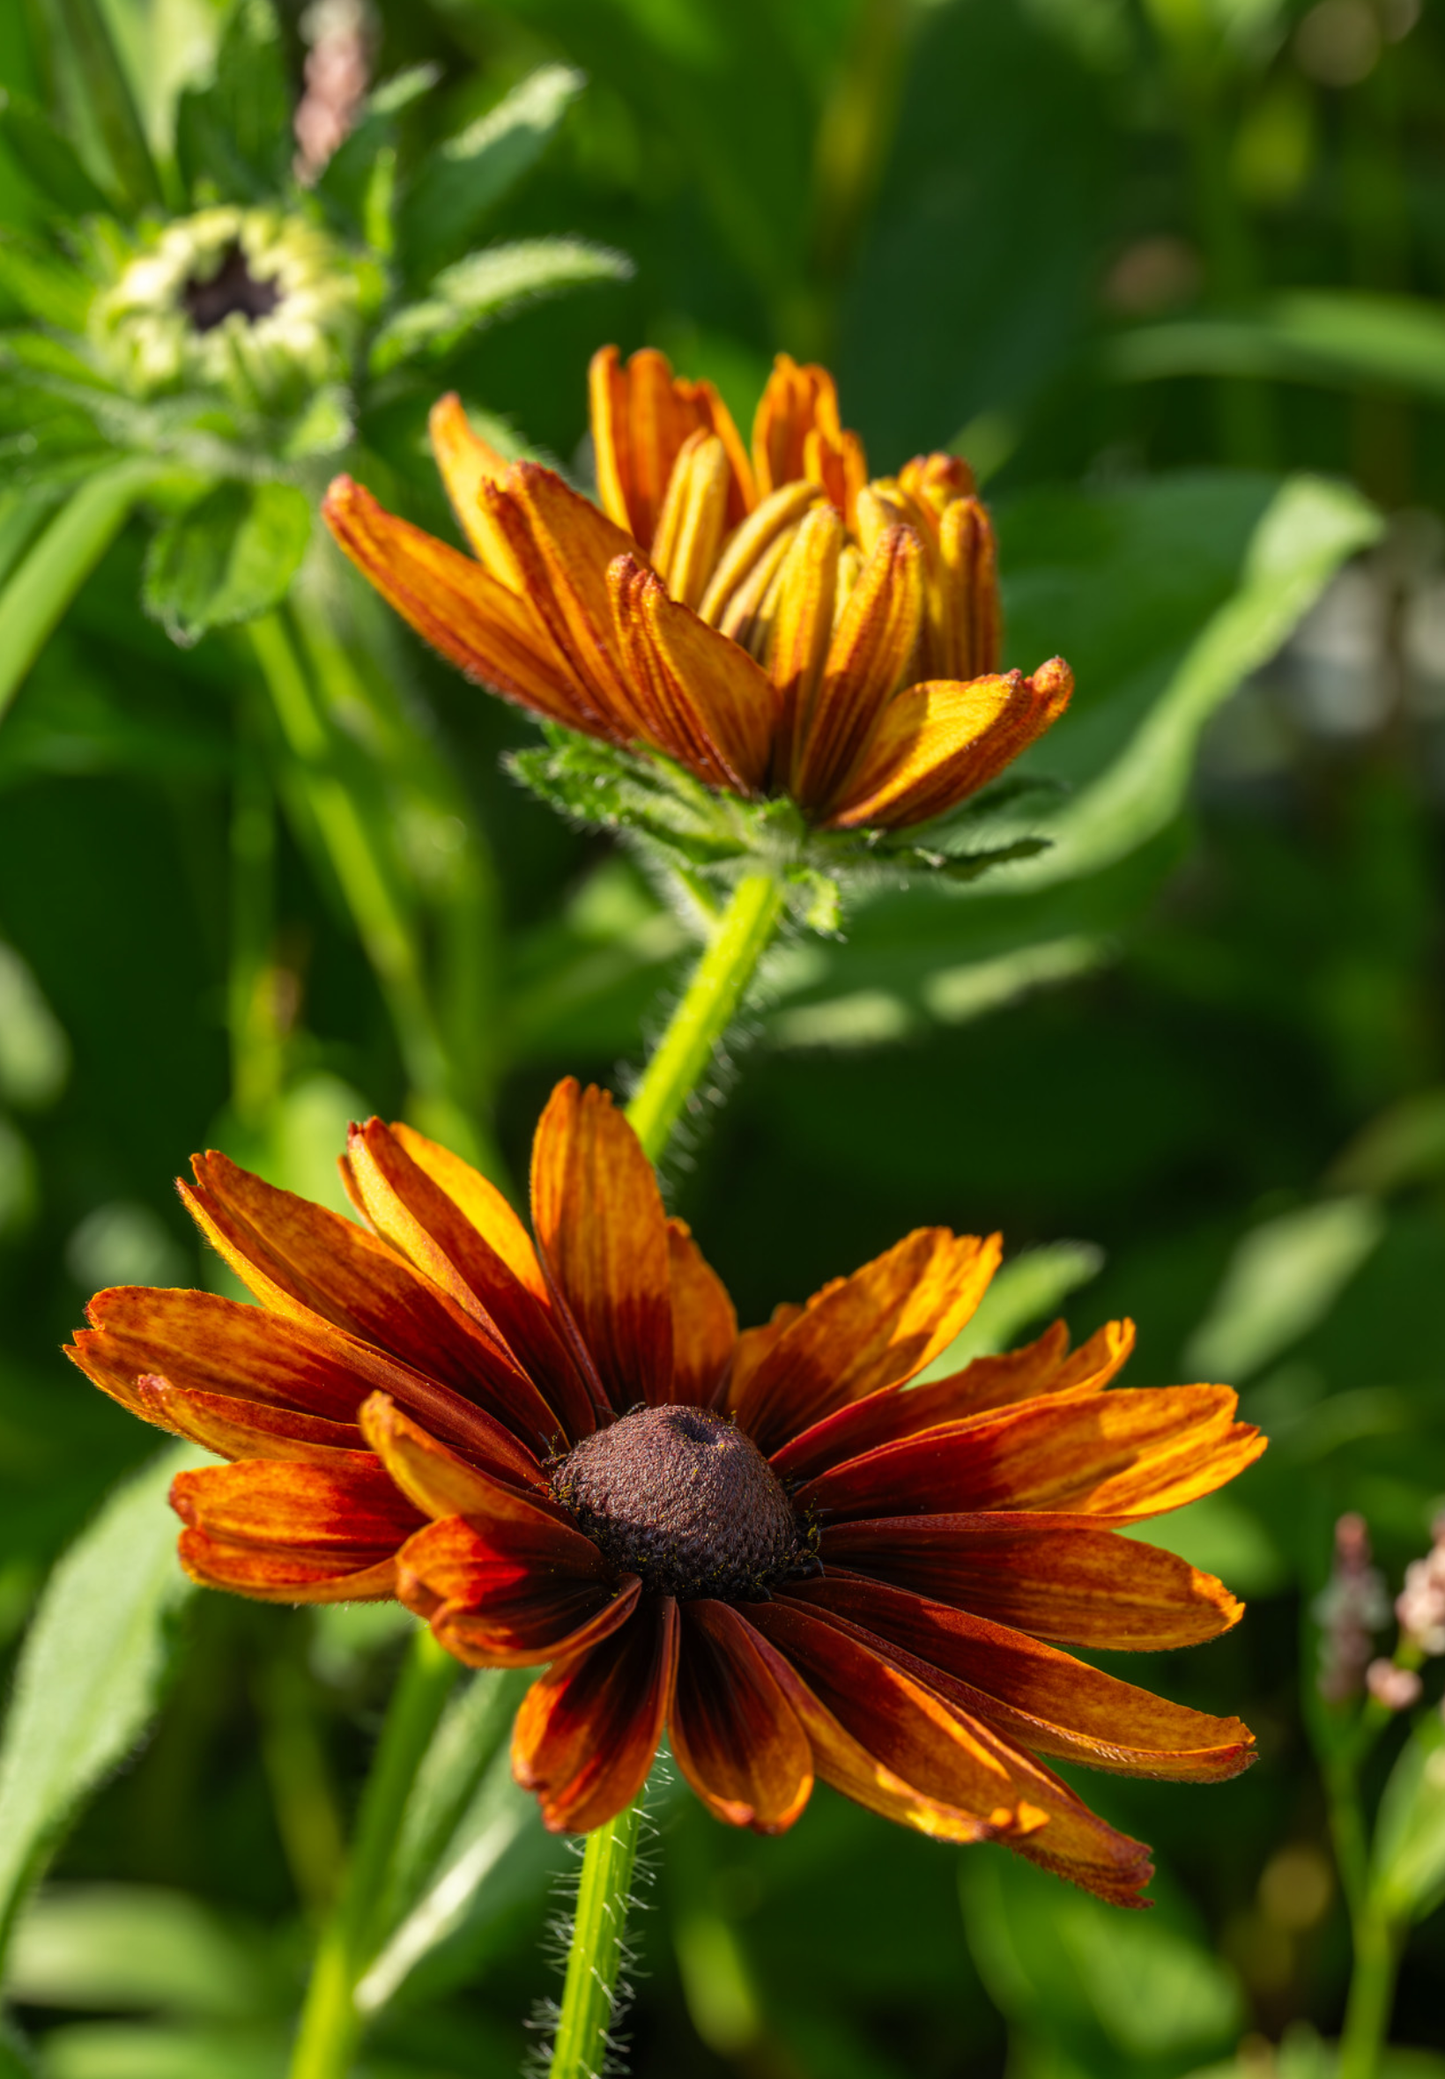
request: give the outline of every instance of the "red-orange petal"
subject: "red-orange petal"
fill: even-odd
[[[884,1388],[821,1419],[774,1454],[773,1465],[779,1475],[798,1481],[886,1444],[939,1425],[1042,1394],[1100,1391],[1117,1375],[1134,1344],[1133,1323],[1109,1323],[1070,1356],[1067,1327],[1060,1320],[1032,1345],[1003,1355],[976,1358],[961,1371],[927,1384]]]
[[[673,1400],[679,1404],[712,1406],[721,1394],[737,1338],[736,1314],[724,1284],[703,1256],[686,1222],[673,1218],[667,1222],[672,1303],[674,1355]]]
[[[736,526],[755,501],[752,470],[733,419],[712,383],[675,377],[665,356],[655,349],[641,348],[622,364],[616,346],[605,346],[593,356],[589,374],[591,423],[596,459],[599,498],[605,512],[619,526],[628,528],[645,550],[650,547],[677,455],[689,436],[702,429],[722,439],[732,477],[727,525]]]
[[[178,1544],[182,1563],[197,1581],[270,1601],[370,1599],[394,1593],[394,1554],[424,1519],[405,1500],[370,1453],[354,1453],[344,1463],[332,1459],[325,1465],[253,1460],[183,1472],[172,1482],[171,1503],[187,1526]]]
[[[537,1517],[563,1522],[566,1513],[542,1490],[521,1494],[513,1484],[499,1482],[473,1466],[404,1413],[387,1394],[374,1393],[359,1411],[359,1422],[369,1448],[375,1452],[400,1490],[416,1508],[433,1519],[458,1513],[476,1519],[500,1512],[529,1521]]]
[[[336,1422],[234,1396],[179,1389],[160,1375],[142,1374],[133,1382],[135,1412],[161,1429],[189,1438],[228,1460],[265,1458],[324,1464],[344,1459],[367,1447],[362,1431],[356,1424]]]
[[[832,1468],[804,1485],[794,1498],[799,1508],[815,1508],[824,1522],[886,1515],[964,1513],[990,1509],[1068,1511],[1098,1516],[1137,1517],[1160,1514],[1217,1489],[1260,1455],[1266,1444],[1254,1427],[1232,1421],[1238,1395],[1227,1387],[1198,1385],[1047,1397],[962,1422],[948,1423]]]
[[[181,1186],[181,1196],[204,1233],[266,1308],[292,1318],[318,1314],[478,1404],[531,1449],[547,1454],[561,1427],[558,1417],[498,1338],[378,1239],[325,1208],[269,1185],[215,1152],[195,1158],[196,1189]]]
[[[429,1619],[440,1644],[471,1665],[514,1666],[538,1665],[573,1655],[619,1629],[631,1615],[641,1590],[636,1576],[615,1584],[589,1539],[536,1513],[530,1521],[518,1511],[511,1519],[495,1512],[485,1520],[444,1517],[416,1533],[398,1554],[398,1596],[408,1607]]]
[[[735,1376],[729,1398],[741,1424],[766,1454],[837,1408],[915,1376],[952,1340],[977,1306],[999,1260],[999,1238],[956,1237],[944,1229],[920,1229],[851,1276],[823,1289],[777,1338],[743,1384]]]
[[[831,815],[837,797],[853,798],[849,778],[902,683],[916,645],[924,611],[923,562],[920,541],[908,527],[888,528],[867,560],[839,618],[813,702],[796,719],[790,793],[804,808]]]
[[[759,1648],[756,1633],[736,1610],[720,1602],[704,1599],[680,1604],[681,1635],[675,1696],[669,1726],[670,1743],[680,1768],[697,1795],[720,1820],[764,1834],[777,1834],[791,1826],[807,1805],[814,1779],[811,1744]]]
[[[797,1584],[781,1601],[804,1605],[868,1649],[898,1658],[907,1671],[1011,1741],[1041,1753],[1112,1773],[1180,1781],[1221,1781],[1240,1773],[1253,1759],[1253,1737],[1243,1723],[1190,1710],[1107,1674],[1016,1630],[878,1582],[832,1571],[819,1580]]]
[[[608,572],[617,645],[625,657],[648,741],[684,762],[710,784],[752,794],[761,787],[768,773],[780,700],[771,679],[744,649],[670,596],[659,579],[631,556],[620,556]]]
[[[340,1423],[352,1423],[363,1399],[378,1389],[424,1415],[433,1432],[456,1444],[475,1463],[511,1484],[545,1486],[536,1460],[511,1433],[467,1399],[300,1307],[289,1317],[200,1292],[122,1286],[99,1293],[87,1306],[92,1328],[80,1331],[68,1353],[93,1382],[145,1420],[158,1420],[158,1411],[139,1396],[135,1382],[145,1374],[161,1374],[176,1393],[218,1394]]]
[[[554,1322],[549,1298],[538,1296],[442,1186],[417,1163],[397,1131],[374,1118],[349,1134],[349,1164],[361,1208],[380,1236],[489,1331],[498,1334],[562,1420],[569,1444],[595,1428],[594,1396],[563,1333]],[[535,1266],[530,1241],[510,1215]],[[471,1198],[486,1181],[476,1175]]]
[[[345,475],[333,480],[321,511],[339,546],[374,587],[426,642],[468,673],[515,702],[567,726],[596,733],[596,718],[579,698],[570,673],[529,602],[467,556],[384,509],[369,492]]]
[[[876,1760],[922,1793],[957,1811],[976,1814],[974,1838],[997,1839],[1088,1889],[1121,1904],[1134,1904],[1152,1872],[1146,1847],[1105,1824],[1047,1769],[932,1685],[929,1670],[890,1654],[885,1643],[788,1598],[749,1611],[749,1617],[799,1672],[807,1686]],[[815,1743],[819,1774],[831,1779]]]
[[[673,1390],[672,1299],[667,1222],[654,1172],[633,1130],[606,1091],[567,1079],[556,1087],[537,1127],[532,1160],[533,1223],[545,1261],[617,1412],[643,1400],[652,1405],[667,1405]]]
[[[672,1701],[678,1653],[678,1606],[669,1598],[646,1598],[620,1631],[550,1669],[529,1691],[516,1715],[512,1751],[514,1775],[521,1787],[538,1795],[544,1824],[552,1831],[588,1832],[615,1816],[637,1796],[647,1778]]]
[[[1048,729],[1067,707],[1073,688],[1072,674],[1061,659],[1054,659],[1028,679],[1016,672],[968,681],[929,680],[909,687],[880,714],[861,760],[829,807],[832,827],[907,827],[943,814],[986,785]]]
[[[831,1526],[822,1533],[821,1554],[830,1569],[842,1567],[1050,1641],[1089,1648],[1155,1651],[1202,1643],[1236,1624],[1244,1610],[1221,1582],[1175,1555],[1110,1530],[1085,1515],[997,1512],[867,1520]]]

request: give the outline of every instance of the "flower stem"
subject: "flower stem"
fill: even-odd
[[[677,1121],[732,1020],[781,919],[785,901],[783,888],[771,873],[753,873],[741,879],[647,1067],[626,1113],[652,1161],[661,1157]]]
[[[1354,1961],[1340,2046],[1338,2079],[1377,2079],[1382,2049],[1387,2036],[1392,2008],[1399,1947],[1396,1931],[1376,1907],[1367,1904],[1354,1921]]]
[[[345,2079],[364,2024],[355,1999],[355,1988],[372,1954],[376,1902],[386,1894],[386,1881],[404,1810],[417,1769],[428,1747],[461,1667],[424,1627],[416,1633],[390,1705],[375,1760],[364,1791],[340,1897],[323,1934],[314,1964],[290,2069],[290,2079]]]
[[[616,1985],[622,1959],[632,1879],[645,1792],[628,1807],[587,1836],[561,2009],[550,2067],[550,2079],[598,2079],[603,2067],[616,1999]]]

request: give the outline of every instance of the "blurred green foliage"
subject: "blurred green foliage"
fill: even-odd
[[[397,281],[445,375],[504,438],[585,472],[585,357],[602,340],[659,344],[748,415],[775,349],[828,358],[877,469],[947,443],[973,459],[999,517],[1012,663],[1069,655],[1080,696],[1039,771],[1056,781],[1052,852],[976,888],[881,895],[834,937],[785,939],[719,1083],[727,1098],[669,1169],[669,1190],[753,1321],[927,1221],[1006,1233],[1014,1285],[978,1339],[1021,1335],[1063,1301],[1079,1334],[1122,1312],[1140,1323],[1135,1382],[1228,1375],[1274,1446],[1240,1484],[1158,1530],[1253,1601],[1243,1628],[1205,1650],[1123,1673],[1256,1727],[1260,1764],[1224,1790],[1093,1780],[1090,1798],[1159,1850],[1157,1913],[1128,1924],[993,1852],[939,1850],[820,1792],[793,1834],[759,1842],[663,1794],[631,2025],[637,2073],[814,2079],[1099,2078],[1324,2079],[1343,2007],[1349,1940],[1303,1709],[1334,1518],[1361,1510],[1393,1588],[1445,1495],[1445,1030],[1439,963],[1445,740],[1445,29],[1405,0],[374,0],[372,76],[415,86],[377,99],[324,178],[358,238],[387,164],[407,266]],[[93,525],[96,566],[16,694],[0,734],[0,1633],[17,1658],[29,1619],[84,1589],[86,1551],[50,1567],[155,1444],[56,1355],[95,1285],[212,1279],[168,1186],[189,1150],[217,1139],[295,1188],[327,1197],[347,1116],[439,1106],[521,1175],[531,1123],[555,1074],[623,1075],[686,969],[691,926],[609,840],[569,832],[498,770],[534,734],[314,568],[282,629],[314,701],[310,765],[249,639],[222,629],[181,650],[141,606],[216,590],[240,532],[228,507],[207,568],[169,554],[132,488]],[[80,1816],[10,1952],[8,1993],[50,2079],[274,2079],[407,1621],[391,1610],[281,1612],[112,1576],[99,1517],[98,1642],[138,1625],[139,1658],[86,1665],[110,1746],[46,1682],[37,1621],[11,1707],[76,1719],[45,1787],[19,1788],[32,1850],[119,1761],[154,1689],[155,1731]],[[557,1988],[540,1944],[568,1861],[509,1783],[502,1736],[512,1677],[460,1688],[409,1816],[411,1852],[369,1980],[371,2079],[516,2070],[530,2006]],[[96,193],[178,206],[217,94],[212,0],[30,0],[0,11],[0,218],[30,250]],[[1441,1817],[1429,1666],[1424,1736],[1391,1726],[1365,1774],[1370,1801],[1392,1776],[1375,1880],[1406,1917],[1439,1901]],[[495,242],[562,237],[631,257],[635,272],[475,332],[454,320]],[[434,529],[448,525],[422,441],[427,384],[379,386],[357,437],[374,481]],[[340,796],[360,805],[422,967],[399,980],[341,874],[325,818]],[[1440,1915],[1406,1949],[1389,2079],[1445,2072]],[[282,98],[230,110],[283,179],[308,30],[290,8],[274,53]],[[110,100],[37,63],[50,24],[104,21],[130,95]],[[0,506],[0,562],[16,565],[53,506]],[[1387,514],[1375,542],[1351,480]],[[10,275],[0,325],[26,321]],[[438,1033],[455,1070],[427,1082]]]

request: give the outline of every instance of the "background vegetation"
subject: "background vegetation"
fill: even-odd
[[[751,1321],[929,1221],[1004,1234],[1018,1270],[995,1336],[1040,1324],[1062,1299],[1077,1334],[1123,1312],[1140,1325],[1134,1383],[1228,1377],[1275,1442],[1259,1469],[1179,1523],[1179,1546],[1251,1600],[1244,1627],[1205,1650],[1126,1673],[1256,1727],[1259,1766],[1222,1790],[1092,1780],[1090,1799],[1159,1849],[1156,1913],[1119,1917],[995,1854],[937,1849],[822,1793],[786,1840],[757,1842],[664,1795],[631,2021],[636,2072],[791,2079],[1169,2079],[1207,2069],[1306,2076],[1341,2022],[1350,1944],[1310,1725],[1317,1645],[1311,1618],[1341,1510],[1362,1511],[1393,1591],[1445,1495],[1445,1040],[1439,900],[1445,721],[1445,27],[1410,0],[376,0],[374,76],[431,64],[435,80],[394,119],[400,174],[549,62],[584,73],[545,153],[489,209],[476,243],[567,234],[629,257],[634,270],[467,333],[428,381],[370,398],[357,471],[444,526],[421,435],[426,398],[446,383],[535,449],[585,471],[585,359],[599,342],[656,343],[748,415],[776,349],[829,361],[877,470],[950,443],[976,464],[1000,522],[1011,663],[1069,655],[1081,694],[1048,770],[1075,788],[1069,870],[862,904],[837,938],[791,938],[668,1185]],[[569,832],[498,770],[531,730],[376,617],[324,706],[348,787],[387,842],[450,1077],[419,1099],[415,1028],[318,831],[316,781],[280,737],[253,640],[224,629],[181,649],[139,603],[154,509],[121,530],[3,716],[0,756],[0,1636],[16,1650],[53,1563],[157,1440],[98,1396],[57,1354],[96,1285],[213,1280],[169,1186],[191,1148],[217,1143],[321,1197],[346,1117],[438,1106],[517,1177],[538,1105],[558,1073],[625,1079],[688,959],[688,924],[614,843]],[[203,1595],[177,1602],[163,1635],[164,1706],[144,1746],[82,1813],[11,1947],[8,1996],[50,2079],[271,2079],[401,1643],[394,1611],[294,1613]],[[383,1951],[366,2071],[381,2079],[514,2071],[532,2001],[556,1988],[539,1946],[565,1856],[479,1767]],[[107,0],[106,12],[153,140],[215,44],[210,0]],[[1405,1953],[1393,2036],[1423,2053],[1398,2072],[1445,2073],[1441,1919],[1422,1918]],[[0,14],[0,80],[40,104],[55,4]],[[124,1538],[94,1576],[64,1579],[77,1653],[116,1645],[90,1613],[107,1572],[141,1564]],[[46,236],[46,208],[10,146],[0,153],[0,215],[23,237]],[[1350,500],[1286,477],[1353,479],[1386,520],[1301,621],[1329,568],[1370,533]],[[509,1690],[474,1701],[470,1753],[494,1748]],[[1372,1801],[1404,1733],[1393,1724],[1365,1772]],[[299,94],[304,25],[288,10],[283,58]],[[138,1500],[167,1540],[152,1473]]]

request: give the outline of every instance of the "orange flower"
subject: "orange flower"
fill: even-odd
[[[713,786],[747,796],[786,792],[814,822],[834,828],[913,826],[952,808],[995,776],[1055,720],[1069,701],[1073,678],[1058,658],[1030,677],[998,670],[1000,622],[992,528],[965,462],[943,453],[914,459],[895,477],[868,481],[862,443],[841,425],[832,377],[781,355],[757,410],[750,456],[713,386],[676,379],[662,354],[643,349],[624,366],[609,346],[591,364],[591,404],[601,512],[550,471],[528,462],[509,465],[474,433],[456,396],[444,397],[431,414],[433,448],[475,561],[390,514],[347,476],[335,480],[322,509],[341,547],[417,632],[465,670],[542,716],[621,746],[651,746]]]
[[[1221,1780],[1252,1759],[1247,1728],[1163,1701],[1072,1656],[1064,1647],[1152,1650],[1204,1641],[1236,1623],[1241,1608],[1217,1580],[1122,1532],[1221,1486],[1264,1448],[1223,1386],[1108,1391],[1133,1342],[1129,1323],[1112,1323],[1071,1354],[1062,1323],[1028,1347],[905,1391],[972,1314],[998,1262],[999,1241],[919,1229],[872,1263],[740,1336],[728,1296],[681,1221],[667,1219],[650,1164],[606,1093],[567,1081],[555,1090],[535,1136],[532,1239],[492,1187],[464,1163],[402,1125],[354,1127],[344,1173],[368,1231],[207,1156],[187,1197],[198,1222],[262,1303],[251,1308],[203,1294],[122,1289],[99,1295],[71,1354],[94,1381],[142,1416],[239,1462],[178,1477],[182,1561],[199,1582],[285,1602],[397,1595],[468,1665],[545,1667],[517,1715],[513,1766],[554,1830],[589,1830],[621,1810],[644,1783],[665,1727],[683,1774],[717,1817],[770,1834],[793,1824],[818,1776],[874,1811],[948,1841],[997,1840],[1110,1900],[1132,1904],[1150,1874],[1146,1848],[1103,1823],[1038,1757],[1175,1780]]]

